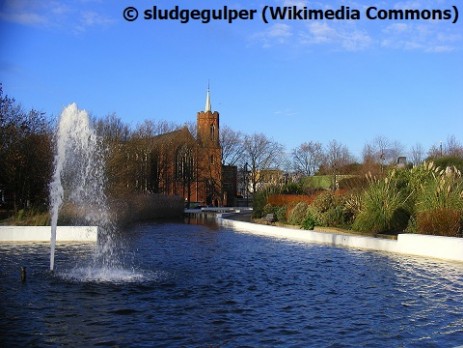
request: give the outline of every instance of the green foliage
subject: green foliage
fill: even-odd
[[[449,167],[444,170],[436,166],[434,163],[430,162],[412,170],[410,183],[414,188],[414,192],[415,204],[414,209],[415,213],[414,226],[409,223],[410,231],[414,230],[419,233],[450,236],[457,236],[461,234],[462,224],[463,202],[463,183],[461,172],[455,167]]]
[[[450,156],[445,156],[434,158],[433,161],[434,165],[437,167],[444,169],[448,167],[454,167],[458,169],[459,171],[463,171],[463,158],[462,158],[458,156],[454,156],[448,155]]]
[[[302,179],[302,185],[304,192],[309,191],[315,189],[326,189],[324,190],[330,189],[332,182],[332,176],[330,175],[323,175],[319,176],[312,176],[306,177]]]
[[[422,211],[446,208],[458,210],[462,211],[463,207],[462,193],[463,189],[463,182],[461,178],[461,173],[457,170],[451,173],[447,173],[443,170],[436,168],[431,171],[431,180],[426,181],[425,185],[421,185],[417,195],[417,211]]]
[[[309,214],[303,221],[301,225],[301,228],[307,230],[312,230],[315,228],[316,222],[315,224],[315,219]]]
[[[277,221],[279,221],[283,223],[286,222],[287,218],[287,207],[285,206],[280,206],[282,207],[278,207],[278,208],[275,215],[277,219]]]
[[[324,213],[333,208],[336,206],[336,198],[332,191],[326,191],[317,196],[317,197],[312,204],[320,213]]]
[[[328,210],[323,214],[322,215],[322,222],[324,226],[331,227],[345,227],[347,223],[346,222],[344,211],[342,206],[338,204],[338,206],[333,207]]]
[[[301,225],[304,220],[305,220],[307,213],[309,205],[305,202],[299,202],[290,213],[289,220],[290,224],[297,225]]]
[[[362,205],[362,196],[361,192],[355,191],[349,194],[344,200],[343,206],[345,222],[347,225],[351,225],[354,221],[358,214],[360,213]]]
[[[5,220],[5,223],[12,225],[37,226],[46,226],[50,224],[50,217],[48,211],[45,209],[30,208],[32,209],[21,209],[15,214],[9,218]]]
[[[391,231],[402,231],[406,228],[410,216],[408,202],[410,196],[406,190],[400,189],[397,186],[398,181],[394,170],[383,179],[369,178],[370,184],[363,194],[362,199],[361,209],[353,224],[352,228],[358,231],[375,233]]]
[[[325,191],[319,194],[312,204],[300,202],[291,210],[287,219],[290,224],[298,225],[302,228],[312,228],[317,225],[331,227],[351,227],[356,231],[372,233],[405,231],[411,233],[420,233],[453,236],[461,236],[463,228],[463,181],[461,173],[454,167],[443,170],[432,163],[425,163],[420,166],[398,170],[392,170],[379,179],[369,175],[364,181],[356,177],[345,178],[343,185],[350,189],[346,195],[339,196],[330,191]],[[269,205],[263,205],[261,211],[274,214],[279,221],[285,221],[287,211],[287,207],[277,207]]]
[[[258,191],[254,193],[253,198],[253,217],[256,218],[260,218],[265,215],[264,212],[264,208],[267,203],[267,199],[270,194],[278,193],[280,189],[278,186],[270,186],[266,188]]]
[[[363,189],[368,186],[368,181],[365,177],[359,176],[352,176],[350,177],[345,177],[339,180],[338,179],[339,188],[342,189],[354,190],[359,189]]]
[[[305,177],[301,180],[302,189],[304,194],[309,194],[315,191],[324,190],[328,190],[332,189],[333,185],[333,175],[318,175]],[[336,175],[337,180],[340,188],[345,188],[362,187],[366,186],[365,180],[355,175]]]
[[[312,217],[316,219],[317,224],[324,226],[331,227],[345,227],[350,224],[352,218],[350,213],[346,210],[345,205],[345,199],[341,197],[337,197],[332,191],[326,191],[319,195],[312,204],[310,209]]]
[[[273,214],[274,218],[277,220],[275,221],[282,221],[286,220],[285,216],[281,216],[281,213],[279,214],[280,209],[284,207],[275,206],[269,203],[265,205],[262,212],[262,216],[266,216],[268,214]],[[279,216],[283,218],[284,219],[280,219]]]
[[[294,182],[286,184],[281,188],[281,193],[284,194],[302,194],[303,192],[303,187],[301,183],[292,183]]]
[[[264,206],[262,211],[262,215],[273,214],[275,213],[276,207],[269,203]]]

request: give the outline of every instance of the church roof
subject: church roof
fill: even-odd
[[[173,131],[158,135],[152,138],[154,142],[177,142],[181,142],[196,141],[186,126],[183,127]]]

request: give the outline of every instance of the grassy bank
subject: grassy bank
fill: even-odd
[[[136,194],[120,198],[111,200],[109,204],[109,215],[113,223],[120,227],[124,227],[133,223],[163,219],[183,218],[183,201],[181,197],[169,196],[158,194]],[[82,206],[77,207],[71,204],[64,204],[59,213],[58,225],[81,225],[98,224],[99,218],[98,211],[102,207]],[[20,210],[16,213],[11,215],[0,221],[1,224],[6,225],[39,226],[43,226],[50,225],[50,215],[48,211],[44,209],[36,209],[32,208]]]

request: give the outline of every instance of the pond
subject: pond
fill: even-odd
[[[166,223],[137,225],[119,235],[116,240],[120,267],[107,277],[92,277],[89,267],[93,246],[75,244],[56,247],[55,274],[49,274],[49,246],[45,244],[0,245],[1,298],[0,313],[0,347],[24,346],[47,347],[85,346],[132,347],[433,347],[453,347],[463,344],[463,264],[311,244],[305,244],[260,237],[212,225]],[[27,280],[21,283],[20,266],[27,266]]]

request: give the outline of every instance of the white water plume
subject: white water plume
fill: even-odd
[[[88,114],[83,110],[78,110],[77,105],[73,103],[66,107],[61,114],[56,135],[56,151],[54,163],[55,168],[50,188],[51,216],[51,236],[50,271],[54,271],[54,264],[56,241],[56,233],[59,213],[62,207],[66,206],[68,215],[76,217],[78,224],[97,225],[105,234],[99,234],[99,247],[95,259],[111,267],[113,263],[113,245],[111,235],[114,229],[110,217],[106,196],[104,190],[106,181],[105,176],[104,150],[95,132],[91,126]]]

